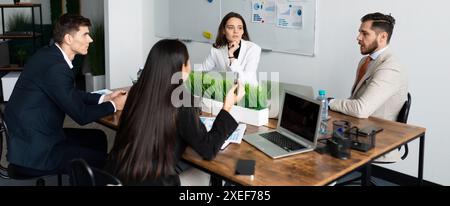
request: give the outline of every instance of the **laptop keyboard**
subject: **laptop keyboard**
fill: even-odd
[[[265,138],[271,142],[279,146],[288,152],[301,149],[306,148],[300,144],[277,132],[269,132],[271,133],[267,133],[261,134],[259,135]]]

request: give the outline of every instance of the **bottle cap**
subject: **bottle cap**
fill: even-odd
[[[326,95],[326,91],[324,90],[319,90],[319,95]]]

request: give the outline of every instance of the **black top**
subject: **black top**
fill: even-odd
[[[178,126],[177,131],[178,131],[175,154],[174,168],[180,162],[182,154],[183,154],[187,146],[191,147],[202,157],[207,160],[213,159],[218,152],[225,141],[234,131],[237,128],[238,124],[234,119],[227,111],[223,110],[220,111],[215,120],[211,130],[207,132],[206,128],[198,116],[199,110],[194,107],[181,107],[178,111]],[[122,182],[126,185],[157,186],[171,186],[180,185],[179,175],[175,174],[156,179],[148,180],[141,182]],[[106,170],[111,172],[111,167],[115,162],[114,157],[110,157],[108,161]]]
[[[99,98],[102,96],[98,94],[93,94],[77,90],[74,86],[75,77],[73,72],[69,67],[61,51],[54,45],[44,48],[40,50],[30,58],[19,78],[16,84],[5,110],[5,119],[8,129],[9,134],[8,145],[8,153],[7,157],[9,162],[21,166],[33,169],[47,171],[55,169],[61,161],[66,143],[63,128],[63,124],[66,114],[70,116],[73,120],[82,125],[92,122],[102,117],[114,113],[114,106],[109,102],[98,104]]]

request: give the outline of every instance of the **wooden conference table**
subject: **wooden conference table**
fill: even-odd
[[[418,169],[418,184],[421,185],[423,181],[423,172],[424,152],[425,128],[405,124],[371,117],[367,119],[360,119],[330,111],[331,120],[329,122],[328,128],[332,128],[332,122],[335,120],[345,120],[360,128],[370,125],[375,125],[385,129],[376,135],[376,147],[367,152],[351,151],[351,158],[344,160],[335,158],[326,153],[308,152],[279,159],[272,159],[244,141],[240,144],[231,144],[225,149],[220,151],[212,161],[208,161],[201,158],[192,148],[188,147],[182,156],[184,160],[196,167],[209,173],[216,179],[223,179],[239,185],[256,186],[270,186],[274,185],[285,186],[306,186],[310,185],[315,186],[326,185],[344,176],[345,175],[361,168],[363,172],[362,185],[368,185],[370,176],[370,166],[373,161],[379,157],[415,139],[420,138],[419,158]],[[238,159],[249,159],[256,160],[256,165],[255,174],[252,176],[235,175],[235,166]],[[121,113],[120,111],[112,115],[102,118],[98,122],[110,128],[117,130]],[[278,120],[270,119],[269,124],[264,126],[259,127],[247,125],[246,135],[275,128]],[[211,116],[206,113],[205,116]]]

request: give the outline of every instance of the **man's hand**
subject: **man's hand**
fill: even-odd
[[[120,92],[122,93],[119,93],[112,98],[111,101],[113,101],[117,111],[122,110],[124,109],[122,108],[124,108],[128,93],[124,92]]]
[[[111,101],[115,98],[120,95],[124,95],[128,92],[124,90],[115,90],[117,91],[113,91],[111,94],[105,95],[103,102]]]

